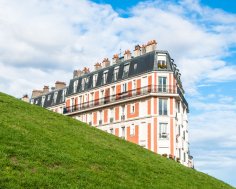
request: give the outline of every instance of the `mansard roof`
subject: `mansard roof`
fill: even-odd
[[[68,87],[64,87],[66,88],[63,88],[51,91],[47,93],[37,97],[31,99],[33,104],[41,106],[46,108],[52,106],[58,105],[63,103],[65,102],[65,98],[67,90]],[[63,91],[65,91],[64,96],[63,98]],[[43,100],[44,102],[42,106],[42,104]]]
[[[45,98],[44,102],[43,107],[48,107],[58,105],[65,102],[65,98],[63,98],[63,90],[66,90],[65,97],[70,96],[77,93],[84,92],[105,85],[113,83],[135,76],[155,70],[162,71],[173,71],[177,80],[181,83],[180,79],[178,76],[178,70],[172,59],[167,51],[163,51],[157,50],[159,51],[153,51],[124,61],[123,57],[120,57],[117,63],[101,69],[88,73],[76,78],[70,80],[69,86],[65,88],[60,89],[51,91],[49,93],[30,99],[34,102],[31,103],[42,106],[43,97]],[[167,55],[166,58],[166,65],[165,69],[160,69],[158,66],[157,54],[163,54]],[[118,77],[116,81],[114,81],[114,70],[118,68]],[[124,76],[123,72],[126,65],[129,65],[128,73]],[[103,76],[104,72],[107,72],[107,78],[106,83],[103,83]],[[93,86],[93,76],[97,74],[97,81],[95,86]],[[82,79],[86,79],[83,91],[82,88]],[[78,87],[74,90],[74,82],[77,82],[76,86]],[[56,100],[54,100],[55,94],[57,92]]]
[[[98,87],[116,82],[147,72],[155,70],[159,70],[158,68],[156,56],[158,53],[167,54],[167,67],[164,71],[168,71],[172,70],[172,60],[169,55],[167,51],[151,51],[153,52],[146,53],[140,56],[123,61],[123,57],[120,57],[120,61],[118,61],[118,63],[112,65],[89,73],[73,79],[71,79],[68,87],[68,91],[67,95],[69,96],[75,94],[75,93],[84,92]],[[129,68],[128,73],[124,78],[123,75],[124,69],[125,65],[129,65]],[[118,77],[116,81],[114,81],[114,71],[115,67],[119,69],[118,73]],[[104,85],[103,80],[103,75],[104,71],[108,73],[106,82]],[[94,87],[93,84],[93,76],[97,74],[97,81]],[[82,90],[82,80],[86,78],[86,84],[85,82],[84,90]],[[74,84],[75,82],[79,82],[76,84],[77,88],[78,89],[74,90]],[[136,69],[134,68],[135,63],[136,65]]]

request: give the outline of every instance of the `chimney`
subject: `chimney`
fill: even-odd
[[[114,64],[118,63],[119,57],[119,55],[118,54],[114,54],[112,59],[113,63]]]
[[[141,53],[142,55],[146,53],[146,45],[143,44],[141,48]]]
[[[110,66],[110,62],[108,58],[104,58],[102,63],[102,67],[105,67],[103,68]]]
[[[85,67],[84,66],[83,73],[86,74],[90,73],[90,72],[89,68]]]
[[[25,95],[21,98],[22,101],[29,102],[29,98],[27,94]]]
[[[128,60],[131,59],[131,54],[130,50],[126,50],[124,54],[124,60]]]
[[[94,66],[94,70],[96,71],[102,68],[101,63],[96,63]]]
[[[55,84],[55,89],[60,89],[66,87],[66,83],[64,82],[56,81]]]
[[[43,94],[43,91],[41,90],[33,90],[32,93],[32,98],[38,97],[39,96]]]
[[[135,48],[134,53],[134,57],[140,56],[141,54],[141,49],[140,45],[136,45]]]
[[[43,94],[45,94],[49,92],[49,86],[44,86],[43,90]]]
[[[157,42],[154,40],[152,40],[148,42],[146,46],[146,53],[156,50],[156,46]]]
[[[79,77],[83,75],[83,72],[80,70],[74,70],[73,74],[73,78],[75,78]]]

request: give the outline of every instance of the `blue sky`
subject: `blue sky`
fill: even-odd
[[[236,186],[236,125],[235,121],[236,113],[236,10],[236,0],[204,0],[200,1],[195,0],[164,1],[160,0],[146,1],[126,0],[118,1],[97,0],[93,1],[81,0],[50,0],[46,1],[38,0],[27,0],[23,1],[13,0],[0,0],[0,91],[19,97],[26,93],[30,94],[32,89],[39,89],[46,85],[53,86],[55,81],[59,80],[68,82],[72,75],[74,69],[80,69],[84,66],[92,67],[97,62],[101,62],[104,57],[111,58],[114,53],[128,49],[133,49],[134,45],[145,43],[152,39],[156,39],[158,43],[158,49],[168,50],[180,69],[187,99],[190,106],[189,123],[190,149],[195,161],[195,168],[231,184]]]

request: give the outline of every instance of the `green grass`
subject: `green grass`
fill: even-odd
[[[4,94],[0,93],[0,188],[81,188],[125,188],[129,189],[136,188],[148,188],[181,189],[210,188],[214,189],[221,188],[232,188],[232,187],[210,176],[192,169],[183,166],[171,160],[164,158],[141,147],[123,140],[68,117],[57,114],[36,106],[31,105]]]

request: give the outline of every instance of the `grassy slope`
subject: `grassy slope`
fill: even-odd
[[[138,146],[125,141],[75,120],[20,101],[4,94],[0,93],[0,188],[129,188],[179,188],[231,188],[230,186],[214,178],[207,175],[185,167],[171,160],[161,157]]]

